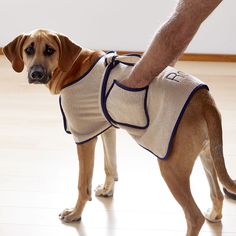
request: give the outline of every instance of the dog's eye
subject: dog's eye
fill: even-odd
[[[35,52],[34,47],[30,46],[29,47],[25,49],[25,53],[30,56],[31,54],[32,56]]]
[[[55,50],[55,49],[52,48],[47,45],[46,46],[44,53],[45,56],[50,56],[54,54]]]

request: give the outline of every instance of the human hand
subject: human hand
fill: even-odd
[[[139,78],[135,78],[135,77],[131,75],[131,76],[128,77],[128,78],[121,81],[119,81],[119,83],[128,88],[143,88],[147,86],[148,85],[147,81],[143,80],[142,80]]]

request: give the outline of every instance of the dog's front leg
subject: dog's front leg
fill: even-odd
[[[105,170],[106,178],[104,184],[97,187],[95,192],[96,196],[104,197],[108,197],[113,196],[114,190],[114,185],[116,180],[117,182],[118,178],[117,168],[116,157],[116,132],[115,128],[111,128],[101,134],[101,137],[103,142],[104,152],[104,156]]]
[[[94,155],[96,142],[96,138],[92,140],[83,144],[77,145],[77,150],[79,162],[79,178],[78,185],[79,195],[75,208],[71,209],[66,209],[59,215],[60,219],[67,223],[75,221],[79,221],[81,218],[82,212],[84,208],[87,201],[92,199],[91,198],[91,191],[92,179],[94,163]]]

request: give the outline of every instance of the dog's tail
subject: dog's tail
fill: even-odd
[[[209,99],[212,100],[207,105],[204,110],[204,114],[207,124],[210,143],[210,148],[211,154],[216,172],[219,179],[223,186],[229,191],[236,194],[236,185],[232,179],[230,177],[226,169],[223,153],[222,127],[221,116],[214,103],[213,99]]]

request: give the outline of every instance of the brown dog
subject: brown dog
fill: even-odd
[[[217,179],[231,192],[236,193],[236,186],[227,173],[225,166],[222,147],[222,135],[221,118],[213,99],[207,90],[202,89],[195,94],[189,104],[183,116],[174,139],[171,151],[167,160],[158,160],[162,175],[175,198],[183,208],[187,222],[187,235],[198,235],[199,232],[204,222],[204,217],[197,206],[191,194],[189,179],[195,161],[199,153],[209,182],[211,190],[211,198],[214,206],[205,214],[206,219],[212,222],[217,222],[221,220],[222,214],[223,197]],[[27,67],[29,83],[37,83],[46,84],[53,94],[59,94],[63,87],[85,74],[96,61],[104,53],[100,51],[93,51],[82,48],[74,43],[66,37],[56,33],[44,30],[37,30],[29,34],[24,34],[19,36],[3,48],[3,51],[12,64],[14,71],[21,72],[25,66]],[[77,145],[78,157],[80,162],[79,183],[79,197],[74,209],[64,211],[59,215],[63,221],[68,222],[79,220],[86,202],[91,199],[91,183],[94,159],[94,150],[96,142],[96,137],[87,142]],[[113,192],[114,179],[117,177],[115,161],[115,140],[114,131],[109,130],[102,134],[104,142],[107,176],[106,181],[104,186]],[[107,193],[106,189],[103,193]]]

